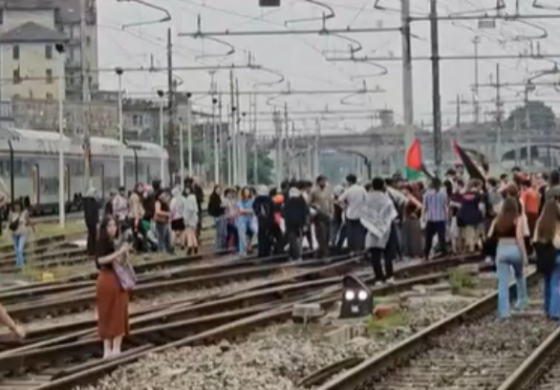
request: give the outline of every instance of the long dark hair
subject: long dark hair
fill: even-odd
[[[99,228],[97,244],[97,252],[104,254],[108,252],[107,248],[114,248],[114,239],[111,238],[107,232],[109,223],[112,221],[116,224],[116,219],[111,215],[105,215],[100,224]],[[118,228],[116,233],[118,236]]]
[[[495,230],[498,232],[506,232],[510,229],[515,226],[517,220],[520,214],[519,206],[515,198],[511,197],[507,197],[503,202],[503,204],[495,222]]]
[[[560,218],[560,214],[557,202],[553,199],[551,199],[546,202],[544,206],[540,217],[537,223],[536,227],[537,233],[536,235],[537,241],[548,243],[552,242],[556,233],[556,229]]]

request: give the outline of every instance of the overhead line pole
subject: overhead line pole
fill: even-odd
[[[86,32],[87,28],[87,0],[80,0],[80,49],[81,73],[80,77],[81,81],[81,101],[82,99],[81,116],[82,128],[84,136],[84,158],[85,167],[84,171],[85,177],[85,184],[87,188],[92,187],[91,156],[90,131],[89,126],[85,123],[87,122],[86,109],[86,104],[89,100],[89,74],[87,67],[88,63],[87,58],[85,53],[86,49],[86,42],[87,36]]]
[[[436,175],[441,173],[442,158],[441,109],[440,82],[439,49],[439,36],[437,14],[437,0],[430,0],[430,24],[431,46],[432,76],[432,85],[433,125],[434,159],[436,170]]]

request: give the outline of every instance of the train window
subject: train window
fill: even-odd
[[[14,163],[13,170],[14,176],[22,176],[22,162],[21,158],[14,158]]]
[[[58,177],[40,177],[40,188],[41,194],[46,195],[54,195],[58,193],[59,179]]]
[[[125,176],[131,177],[129,176],[134,176],[135,172],[134,167],[134,163],[130,162],[125,162]]]

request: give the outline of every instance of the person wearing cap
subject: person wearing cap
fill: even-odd
[[[312,211],[312,219],[315,229],[315,236],[318,247],[318,258],[328,257],[330,237],[330,227],[333,210],[333,197],[331,192],[327,185],[327,180],[325,176],[321,175],[317,177],[315,186],[312,190],[310,194],[309,204]]]

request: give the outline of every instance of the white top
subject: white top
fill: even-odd
[[[26,235],[28,232],[28,213],[25,209],[20,212],[11,212],[9,218],[9,224],[17,220],[19,221],[17,229],[14,231],[12,231],[13,235]]]
[[[343,194],[339,197],[339,201],[345,205],[346,214],[346,218],[352,220],[359,220],[361,216],[361,209],[366,199],[367,193],[364,187],[358,184],[354,184],[345,190]]]

